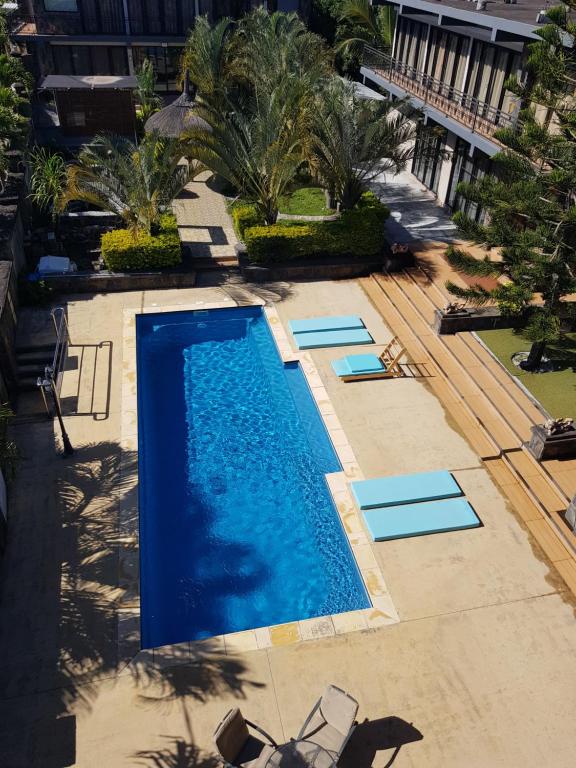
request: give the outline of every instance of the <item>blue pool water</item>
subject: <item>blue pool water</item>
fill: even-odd
[[[342,469],[298,364],[283,365],[261,308],[246,308],[142,315],[137,318],[138,400],[139,419],[139,483],[142,647],[153,647],[317,616],[365,608],[370,604],[323,475]]]

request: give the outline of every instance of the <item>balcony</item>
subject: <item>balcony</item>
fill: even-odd
[[[123,12],[107,13],[100,11],[96,14],[92,13],[79,13],[37,12],[34,16],[17,11],[9,16],[9,27],[11,37],[16,40],[24,40],[28,38],[41,36],[45,37],[96,38],[104,36],[110,38],[146,38],[166,40],[184,40],[188,28],[193,25],[193,12],[183,19],[174,14],[165,13],[162,17],[147,18],[125,17]]]
[[[516,114],[510,114],[457,89],[376,49],[365,45],[362,64],[385,80],[397,85],[408,94],[417,98],[426,106],[432,107],[444,115],[453,119],[472,131],[500,146],[495,134],[498,129],[507,128],[516,128],[518,124]]]

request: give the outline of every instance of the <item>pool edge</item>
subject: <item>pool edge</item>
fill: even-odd
[[[123,315],[123,339],[120,468],[119,531],[119,587],[123,593],[118,605],[117,638],[119,663],[124,665],[148,660],[160,666],[189,663],[194,657],[195,649],[210,647],[211,652],[219,651],[228,654],[297,643],[398,623],[399,618],[349,488],[349,481],[363,479],[362,472],[309,352],[294,351],[275,307],[256,300],[250,305],[262,307],[279,354],[284,363],[298,361],[343,469],[325,476],[333,500],[367,594],[372,604],[369,608],[218,636],[205,640],[188,642],[146,650],[140,649],[139,535],[138,522],[138,479],[132,469],[137,466],[138,444],[136,335],[136,316],[140,314],[231,308],[229,301],[211,303],[203,302],[137,309],[125,309]]]

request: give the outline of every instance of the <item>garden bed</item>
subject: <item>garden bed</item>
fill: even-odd
[[[291,216],[314,217],[322,217],[336,214],[335,210],[331,209],[326,206],[326,200],[325,191],[318,187],[302,187],[281,198],[279,208],[280,213]]]
[[[553,370],[543,373],[531,373],[522,370],[512,362],[512,356],[516,353],[529,350],[530,342],[523,338],[521,334],[511,329],[497,330],[478,332],[478,336],[513,376],[517,377],[522,384],[554,418],[569,417],[576,419],[576,333],[565,334],[562,340],[548,346],[546,355],[552,360]]]

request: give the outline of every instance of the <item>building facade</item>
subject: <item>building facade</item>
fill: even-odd
[[[150,59],[154,63],[158,79],[158,91],[167,93],[176,92],[180,59],[188,32],[197,16],[206,15],[212,20],[225,16],[238,17],[260,4],[272,10],[296,10],[306,15],[309,3],[296,0],[274,0],[268,3],[257,0],[19,0],[19,13],[13,18],[11,37],[14,42],[26,49],[35,75],[38,81],[49,75],[100,76],[130,76],[135,74],[144,59]]]
[[[369,47],[364,50],[361,72],[365,83],[395,98],[407,98],[424,113],[426,124],[436,130],[422,131],[417,140],[411,171],[450,210],[465,210],[471,216],[481,220],[483,212],[469,202],[458,197],[458,182],[475,180],[491,170],[492,158],[502,147],[495,136],[499,128],[514,128],[518,123],[519,100],[506,88],[506,81],[511,75],[523,79],[528,44],[537,38],[535,31],[543,22],[542,0],[498,0],[489,3],[464,0],[402,0],[393,4],[397,14],[393,45],[390,56]]]

